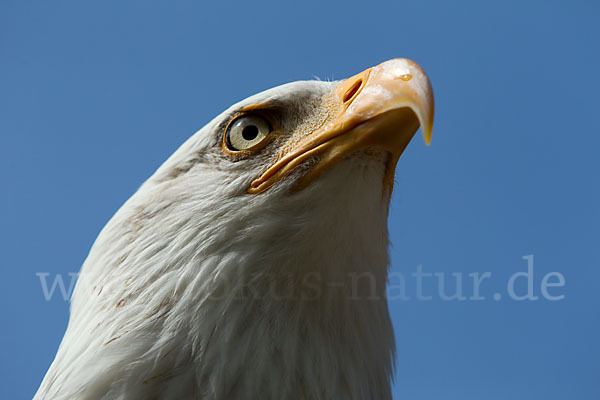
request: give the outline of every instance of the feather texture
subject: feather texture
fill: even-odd
[[[309,160],[278,185],[259,195],[246,194],[247,185],[276,159],[281,142],[275,140],[256,156],[232,161],[219,149],[224,127],[239,110],[253,103],[274,104],[281,131],[301,133],[323,123],[327,116],[325,104],[338,82],[297,82],[275,88],[238,103],[206,125],[177,150],[122,207],[101,232],[83,266],[72,299],[70,320],[64,339],[34,399],[389,399],[395,342],[385,297],[388,261],[387,202],[381,197],[386,153],[362,152],[343,160],[302,191],[290,194],[290,185],[311,164]]]

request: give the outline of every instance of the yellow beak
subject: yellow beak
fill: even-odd
[[[407,59],[392,59],[362,72],[340,83],[334,94],[338,115],[310,134],[290,148],[266,171],[249,186],[248,193],[261,193],[281,179],[295,167],[311,156],[318,155],[318,161],[298,183],[295,189],[299,190],[305,187],[323,172],[345,157],[359,150],[371,148],[382,149],[390,153],[384,180],[384,189],[387,194],[391,194],[396,163],[420,125],[426,145],[430,143],[433,124],[434,108],[434,99],[431,85],[424,71],[415,63]]]

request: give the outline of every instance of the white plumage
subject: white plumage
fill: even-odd
[[[388,261],[387,210],[389,194],[385,177],[395,165],[396,156],[383,146],[367,145],[352,149],[323,167],[323,153],[318,150],[255,194],[248,188],[274,164],[299,147],[306,138],[328,129],[361,100],[377,83],[374,68],[359,76],[358,90],[350,80],[339,82],[295,82],[255,95],[229,108],[189,139],[133,195],[102,230],[82,268],[73,296],[69,325],[55,359],[34,398],[38,399],[389,399],[395,342],[385,297]],[[224,150],[223,138],[231,121],[247,113],[269,117],[274,129],[261,147],[241,152]],[[412,108],[410,128],[397,127],[409,141],[417,126],[415,115],[430,132],[433,109],[430,85],[420,69],[404,59],[405,63],[415,77],[401,84],[427,87],[413,98],[429,97],[430,111],[421,105],[398,103],[393,110]],[[300,188],[297,183],[319,167],[323,170]]]

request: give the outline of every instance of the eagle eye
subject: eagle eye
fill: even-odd
[[[225,144],[228,150],[236,152],[239,151],[250,150],[264,141],[272,130],[271,124],[264,118],[258,115],[244,115],[234,120],[228,127],[225,134]]]

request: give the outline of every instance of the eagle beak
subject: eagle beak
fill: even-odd
[[[334,94],[334,108],[337,112],[336,116],[286,150],[273,165],[258,178],[252,182],[248,193],[261,193],[276,183],[306,159],[316,155],[318,160],[298,182],[295,189],[299,190],[305,187],[323,172],[345,157],[360,150],[372,148],[383,149],[391,155],[388,160],[384,180],[384,195],[391,195],[396,163],[420,125],[426,145],[430,143],[433,124],[434,108],[434,100],[432,87],[424,71],[413,61],[406,59],[392,59],[362,72],[340,83]]]

